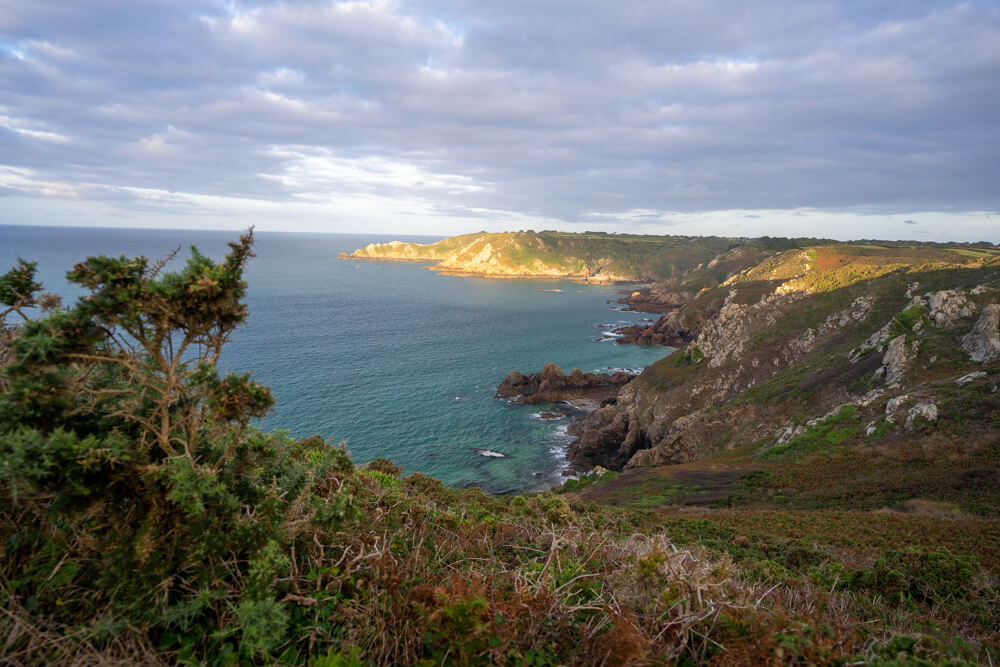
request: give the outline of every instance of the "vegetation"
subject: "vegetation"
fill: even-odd
[[[394,243],[374,245],[355,251],[351,259],[422,260],[439,262],[435,268],[452,273],[468,273],[502,276],[557,276],[592,280],[600,282],[665,280],[676,279],[733,247],[743,247],[749,240],[712,237],[625,235],[591,232],[578,234],[549,231],[523,231],[504,233],[482,233],[452,237],[432,244]]]
[[[251,425],[274,401],[249,375],[218,376],[219,351],[245,318],[243,273],[253,251],[249,232],[217,264],[197,252],[176,272],[142,258],[90,257],[68,273],[88,294],[67,308],[43,298],[29,261],[0,277],[0,313],[25,320],[4,324],[0,410],[0,661],[6,664],[416,664],[987,664],[998,655],[1000,538],[994,477],[970,478],[950,510],[946,481],[973,470],[996,471],[996,442],[942,455],[924,451],[924,477],[911,474],[920,445],[905,450],[892,477],[885,459],[899,454],[859,447],[861,423],[852,405],[820,419],[784,445],[766,448],[734,426],[718,441],[736,443],[713,459],[661,469],[585,475],[554,493],[491,497],[475,489],[453,489],[417,473],[401,479],[399,468],[383,458],[358,468],[344,449],[318,436],[298,440]],[[707,371],[706,354],[693,345],[648,368],[643,380],[674,388]],[[940,490],[936,515],[861,512],[915,497],[896,482]],[[962,389],[946,378],[950,400],[972,412],[989,409],[979,383]],[[897,320],[912,332],[919,317],[904,314]],[[43,301],[48,314],[28,320]],[[970,426],[970,442],[983,435]]]

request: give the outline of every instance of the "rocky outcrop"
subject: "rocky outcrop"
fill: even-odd
[[[899,335],[889,342],[882,360],[882,366],[875,374],[884,376],[886,384],[891,387],[900,383],[908,370],[916,354],[918,341],[908,344],[906,335]]]
[[[685,310],[681,309],[672,312],[662,317],[651,325],[635,325],[616,329],[613,331],[621,336],[615,343],[619,344],[657,345],[661,346],[680,347],[694,340],[697,335],[699,324],[694,321]]]
[[[976,305],[960,290],[943,290],[926,294],[921,297],[912,297],[911,305],[925,305],[928,309],[928,316],[936,327],[950,327],[958,320],[970,317],[975,314]]]
[[[623,291],[619,292],[629,295],[618,300],[619,304],[627,305],[628,310],[640,312],[660,314],[672,312],[690,302],[693,297],[693,293],[686,291],[664,291],[660,289],[646,287],[629,292]]]
[[[912,431],[918,425],[918,421],[929,422],[937,421],[938,415],[938,408],[936,404],[927,402],[922,402],[915,405],[908,411],[905,426],[906,431]]]
[[[574,468],[585,470],[599,465],[609,469],[620,470],[633,454],[635,447],[626,444],[629,428],[629,415],[611,404],[598,409],[570,425],[566,432],[578,438],[567,448],[567,457]]]
[[[972,361],[984,363],[1000,358],[1000,304],[990,304],[983,308],[979,318],[973,328],[962,340],[962,348],[969,354]]]
[[[583,398],[598,400],[608,399],[616,396],[622,387],[636,376],[622,371],[611,374],[599,374],[585,373],[575,368],[568,376],[555,363],[548,363],[540,373],[525,374],[518,371],[511,371],[498,387],[494,397],[512,399],[513,403],[526,404],[553,402]]]
[[[828,316],[824,322],[815,330],[811,328],[807,329],[795,344],[799,352],[807,353],[812,351],[818,336],[823,337],[852,323],[863,321],[868,315],[875,301],[873,296],[862,296],[855,299],[848,308]]]

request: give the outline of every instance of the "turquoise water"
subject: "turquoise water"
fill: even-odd
[[[276,411],[260,424],[265,429],[288,429],[296,438],[316,433],[336,441],[345,440],[356,462],[387,456],[410,472],[424,472],[455,486],[476,485],[492,492],[541,489],[558,482],[565,465],[565,421],[541,421],[536,416],[548,406],[514,406],[493,398],[494,389],[510,370],[536,371],[549,361],[590,372],[619,368],[640,368],[664,356],[666,350],[593,341],[607,328],[594,325],[631,323],[647,315],[614,311],[606,301],[618,298],[609,287],[578,285],[568,281],[502,280],[443,276],[417,263],[339,261],[337,254],[388,238],[375,236],[258,233],[255,257],[247,273],[250,317],[227,348],[221,365],[227,370],[252,371],[255,379],[269,386],[277,399]],[[18,255],[39,262],[39,273],[49,289],[70,297],[76,293],[62,278],[71,264],[95,253],[160,256],[179,245],[194,243],[208,255],[220,258],[235,233],[0,226],[0,265],[5,271]],[[510,458],[483,457],[476,449],[501,452]]]

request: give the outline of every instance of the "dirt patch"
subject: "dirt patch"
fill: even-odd
[[[831,248],[817,248],[815,264],[817,270],[822,271],[836,269],[846,265],[855,259],[844,255]]]

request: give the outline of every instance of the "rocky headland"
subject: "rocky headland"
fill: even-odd
[[[562,278],[583,282],[603,284],[647,282],[668,280],[709,261],[733,242],[731,238],[703,237],[614,235],[594,232],[575,234],[550,231],[526,232],[480,233],[453,237],[431,244],[406,243],[398,241],[374,244],[340,255],[340,259],[390,261],[430,261],[434,270],[450,275],[502,278]]]
[[[996,286],[998,270],[962,271],[953,266],[927,273],[921,265],[901,270],[862,265],[832,274],[813,265],[779,280],[729,281],[647,327],[634,327],[631,342],[667,344],[679,348],[623,387],[615,404],[602,407],[574,424],[569,432],[579,437],[568,450],[571,460],[618,470],[688,463],[711,457],[739,443],[760,443],[761,451],[800,440],[848,411],[861,426],[844,431],[864,442],[910,439],[928,423],[961,414],[964,427],[978,433],[972,440],[985,443],[995,426],[985,405],[996,402],[997,383],[1000,379],[1000,290]],[[994,287],[976,283],[992,276]]]
[[[536,375],[510,374],[497,393],[524,402],[559,401],[590,392],[602,402],[571,424],[567,432],[576,437],[566,455],[578,470],[596,466],[621,471],[699,464],[738,450],[743,469],[752,469],[820,438],[839,447],[901,448],[928,438],[937,443],[953,442],[978,456],[998,443],[996,428],[1000,362],[1000,253],[990,251],[978,257],[945,249],[843,244],[790,250],[766,256],[739,254],[751,264],[729,274],[721,283],[692,292],[661,286],[662,302],[682,302],[653,323],[620,329],[624,342],[666,345],[678,348],[634,378],[592,380],[577,371],[567,376],[551,365]],[[627,302],[638,305],[654,301],[653,290],[629,292]],[[961,423],[962,439],[935,428],[937,423]],[[871,466],[889,465],[880,459]]]

